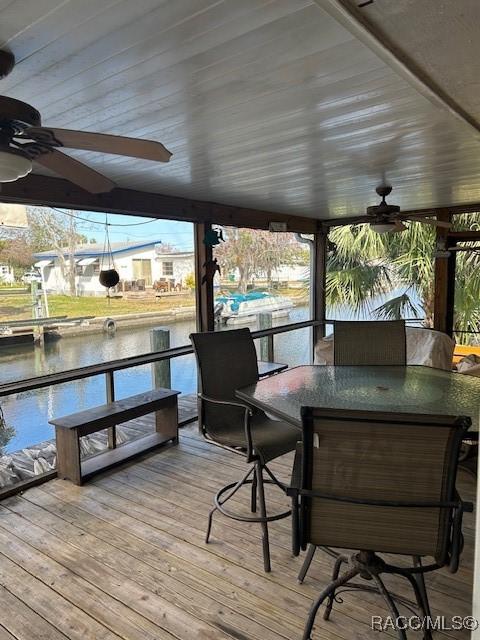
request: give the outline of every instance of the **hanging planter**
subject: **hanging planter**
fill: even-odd
[[[115,267],[114,260],[109,237],[109,229],[108,216],[106,213],[105,224],[105,237],[103,253],[100,263],[99,283],[103,286],[107,288],[107,297],[110,297],[110,289],[114,287],[119,283],[120,277],[118,272]]]
[[[101,269],[99,276],[99,280],[102,285],[108,289],[114,287],[118,284],[120,279],[119,274],[116,269],[112,268],[113,269]]]

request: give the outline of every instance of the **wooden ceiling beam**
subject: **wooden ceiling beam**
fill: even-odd
[[[267,229],[271,221],[287,223],[287,231],[310,234],[317,230],[318,221],[314,219],[254,209],[160,194],[117,188],[108,193],[92,194],[63,179],[44,176],[36,174],[31,174],[25,178],[16,182],[1,184],[0,202],[59,207],[88,211],[97,211],[201,223],[209,222],[214,224],[262,229]]]

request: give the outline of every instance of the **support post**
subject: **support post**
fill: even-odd
[[[433,317],[433,328],[438,331],[448,333],[447,328],[448,304],[448,285],[449,257],[436,257],[434,271],[435,271],[434,286]],[[450,244],[450,240],[448,236],[448,229],[441,227],[437,227],[436,232],[436,246],[437,250],[444,246],[445,248]],[[450,222],[451,216],[447,213],[437,213],[437,219],[446,222]]]
[[[274,350],[273,335],[269,335],[264,337],[260,339],[260,361],[274,362]],[[272,327],[272,312],[266,312],[264,313],[258,313],[258,324],[259,330],[267,329]]]
[[[111,403],[115,401],[114,376],[114,372],[112,371],[105,372],[106,393],[106,397],[107,403]],[[112,449],[116,448],[117,444],[116,439],[116,426],[112,426],[107,429],[107,434],[108,448]]]
[[[327,255],[328,229],[320,225],[314,237],[311,275],[312,281],[311,285],[312,295],[312,308],[313,320],[325,322],[326,315],[326,287]],[[313,334],[312,357],[313,359],[315,345],[318,341],[325,336],[325,324],[313,327]]]
[[[152,363],[153,389],[162,388],[171,389],[171,370],[170,359]],[[165,327],[157,327],[150,330],[150,343],[152,352],[164,351],[170,348],[170,330]]]
[[[214,313],[213,309],[214,305],[213,282],[208,281],[201,283],[206,272],[205,268],[205,264],[212,260],[213,252],[210,246],[205,245],[204,241],[205,233],[211,230],[211,223],[195,223],[195,280],[196,304],[197,332],[214,331]]]
[[[451,251],[450,255],[447,259],[447,270],[446,293],[445,331],[450,337],[453,337],[454,328],[455,294],[456,259],[457,255],[456,251]],[[449,240],[449,247],[454,248],[456,247],[456,240]]]

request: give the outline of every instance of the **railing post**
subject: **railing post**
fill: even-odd
[[[106,394],[107,403],[112,403],[115,399],[114,376],[114,371],[110,370],[105,372]],[[107,434],[108,448],[112,449],[116,448],[116,426],[112,426],[107,429]]]
[[[264,337],[260,339],[260,359],[263,361],[274,362],[274,338],[273,334]],[[258,324],[260,330],[272,328],[272,312],[266,312],[258,314]]]
[[[170,359],[152,363],[153,385],[154,388],[171,388],[171,372]],[[170,329],[163,327],[157,327],[150,330],[150,343],[152,352],[156,352],[168,350],[170,347]]]

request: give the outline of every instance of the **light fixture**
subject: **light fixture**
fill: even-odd
[[[32,171],[32,161],[22,153],[12,149],[7,150],[0,150],[0,183],[9,182],[13,182],[25,176]]]
[[[396,226],[394,222],[385,222],[383,223],[375,223],[371,224],[371,228],[375,231],[380,234],[383,234],[392,232],[396,230]]]

